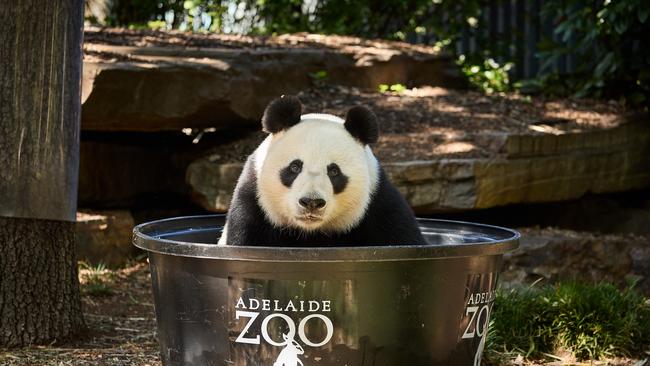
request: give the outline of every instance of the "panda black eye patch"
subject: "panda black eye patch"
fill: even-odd
[[[333,190],[335,194],[341,193],[346,187],[348,182],[348,176],[344,175],[337,164],[332,163],[327,166],[327,170],[329,178],[332,184]]]
[[[280,171],[280,177],[281,183],[287,187],[291,187],[292,184],[302,170],[303,163],[300,159],[295,159],[287,166]]]

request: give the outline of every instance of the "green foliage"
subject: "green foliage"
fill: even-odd
[[[598,2],[587,0],[550,0],[545,2],[542,14],[555,20],[555,34],[561,40],[555,41],[546,38],[538,45],[542,68],[539,80],[541,88],[556,94],[574,93],[576,97],[590,96],[612,98],[621,98],[633,106],[647,102],[650,97],[650,10],[646,0],[622,0]],[[576,72],[570,75],[560,75],[550,66],[563,55],[574,57],[577,68]]]
[[[260,16],[266,22],[266,32],[283,32],[306,31],[318,33],[350,34],[370,38],[384,38],[402,40],[409,34],[435,33],[439,39],[453,38],[458,36],[467,19],[472,17],[476,18],[480,12],[479,0],[454,1],[444,0],[388,0],[384,1],[360,0],[320,0],[314,3],[312,9],[307,9],[302,6],[303,2],[298,0],[275,0],[273,1],[257,1],[261,5]],[[454,14],[454,17],[442,17],[438,15],[443,13]]]
[[[579,359],[596,359],[617,356],[639,355],[650,346],[650,301],[631,288],[621,291],[611,284],[602,283],[594,286],[572,282],[540,288],[528,288],[499,292],[494,305],[488,337],[488,359],[500,359],[505,354],[520,354],[532,358],[539,358],[562,350],[570,352]]]
[[[109,10],[109,14],[105,21],[109,26],[138,27],[144,27],[150,21],[162,19],[166,11],[174,7],[178,7],[174,0],[114,0],[110,3]]]
[[[147,28],[150,29],[156,29],[154,30],[162,29],[166,29],[167,27],[167,25],[165,21],[159,20],[155,20],[157,21],[151,21],[147,22]]]
[[[478,60],[471,62],[467,59],[465,55],[460,55],[457,62],[463,73],[467,78],[471,85],[488,94],[499,92],[504,92],[510,90],[510,84],[508,72],[514,64],[510,62],[501,65],[491,58],[486,57],[482,60]]]
[[[323,86],[327,80],[328,79],[328,75],[327,71],[324,70],[320,70],[313,73],[310,73],[309,76],[311,78],[312,82],[315,86]]]
[[[310,31],[311,29],[308,15],[303,12],[303,0],[257,0],[255,1],[244,1],[248,6],[253,9],[257,16],[258,24],[252,26],[254,32],[270,34],[275,33],[291,33],[303,31]]]
[[[109,296],[113,294],[113,287],[115,276],[111,270],[107,269],[105,264],[101,263],[94,267],[84,262],[79,262],[79,275],[82,293],[92,296]]]
[[[108,25],[128,27],[132,29],[175,29],[195,31],[223,31],[223,16],[227,9],[227,4],[232,2],[217,0],[114,0],[111,4],[109,17],[105,20]]]
[[[392,85],[384,84],[380,84],[378,87],[379,92],[384,93],[390,92],[395,93],[401,93],[407,89],[404,85],[397,83],[399,84],[390,84]]]
[[[307,3],[301,0],[114,0],[111,10],[109,24],[118,26],[145,25],[151,21],[166,21],[168,28],[191,30],[230,31],[241,33],[268,34],[300,32],[353,35],[370,38],[382,38],[403,40],[409,35],[436,34],[436,38],[432,43],[449,43],[458,37],[463,27],[468,24],[476,24],[480,18],[482,1],[478,0],[453,1],[447,0],[389,0],[380,2],[369,0],[319,0]],[[440,14],[453,14],[454,16],[440,16]]]
[[[227,7],[222,1],[216,0],[185,0],[183,3],[183,11],[182,16],[183,20],[180,24],[179,29],[184,30],[193,30],[222,31],[223,27],[223,14],[227,11]],[[179,14],[174,16],[181,16]]]

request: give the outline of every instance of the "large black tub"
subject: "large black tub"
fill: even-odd
[[[134,244],[149,253],[163,365],[312,366],[318,365],[355,366],[478,365],[482,354],[502,255],[518,246],[519,233],[498,227],[459,222],[420,219],[419,224],[430,245],[421,246],[319,248],[235,247],[215,246],[224,221],[224,216],[200,216],[168,219],[139,225],[134,230]]]

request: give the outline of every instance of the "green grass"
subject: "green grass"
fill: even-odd
[[[109,269],[107,269],[105,264],[101,263],[95,266],[88,265],[87,263],[81,262],[79,264],[79,276],[82,293],[92,296],[108,296],[113,294],[113,288],[115,277],[114,272]]]
[[[505,357],[520,354],[530,359],[542,358],[545,356],[569,353],[577,359],[599,359],[640,355],[650,347],[650,301],[632,288],[621,290],[610,284],[589,285],[566,281],[555,286],[533,287],[500,292],[495,301],[488,339],[487,358],[496,361]]]
[[[399,84],[390,84],[392,85],[386,84],[380,84],[378,87],[378,91],[382,93],[394,93],[398,94],[403,92],[408,88],[402,84],[397,83]]]
[[[328,80],[329,76],[326,70],[320,70],[313,73],[308,74],[311,80],[313,85],[317,87],[321,87],[325,85]]]

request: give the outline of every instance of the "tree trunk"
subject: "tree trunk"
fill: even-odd
[[[54,340],[61,340],[73,334],[83,326],[74,248],[75,222],[0,217],[0,237],[2,241],[0,248],[0,345],[13,346],[48,343]]]
[[[78,178],[81,63],[81,46],[83,26],[83,0],[13,0],[0,4],[0,346],[17,346],[61,340],[73,334],[83,326],[76,265],[74,227]]]

